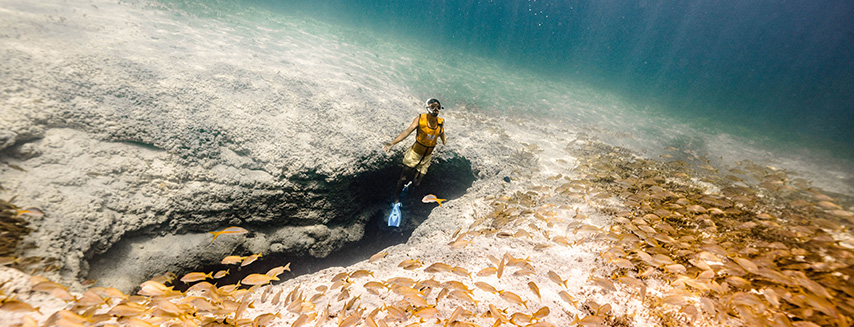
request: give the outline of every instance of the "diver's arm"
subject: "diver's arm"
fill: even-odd
[[[446,145],[446,139],[444,131],[444,129],[442,129],[442,134],[441,132],[440,137],[442,141],[443,145]]]
[[[407,129],[401,132],[395,139],[390,142],[384,144],[383,148],[385,152],[389,152],[392,146],[398,143],[403,140],[407,137],[418,127],[418,123],[419,117],[416,117]]]

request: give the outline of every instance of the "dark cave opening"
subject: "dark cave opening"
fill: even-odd
[[[265,253],[255,262],[244,267],[238,265],[225,265],[220,263],[206,264],[183,271],[177,278],[190,271],[215,272],[228,269],[230,273],[222,278],[208,281],[218,286],[236,284],[246,276],[255,273],[263,274],[273,267],[283,266],[290,262],[290,272],[286,272],[279,276],[281,282],[300,275],[308,274],[334,266],[347,266],[365,260],[387,247],[406,242],[414,229],[426,219],[437,204],[420,202],[425,194],[434,194],[438,197],[451,201],[462,196],[476,179],[469,160],[459,156],[453,155],[445,159],[439,159],[431,165],[420,186],[411,189],[401,198],[403,222],[400,228],[388,227],[385,219],[390,210],[395,191],[394,188],[402,170],[401,164],[393,165],[364,173],[353,179],[348,188],[355,201],[360,201],[363,209],[358,215],[369,218],[365,225],[363,236],[360,240],[346,244],[341,248],[322,258],[306,255],[287,253]],[[173,282],[177,290],[184,290],[190,286],[177,280]],[[242,256],[251,255],[245,249],[237,248],[233,254]]]

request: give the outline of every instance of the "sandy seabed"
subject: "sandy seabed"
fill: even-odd
[[[198,281],[186,292],[172,291],[169,280],[183,277],[167,274],[144,283],[136,295],[122,294],[101,285],[69,294],[60,286],[6,267],[3,271],[4,322],[75,323],[86,325],[252,325],[278,326],[435,325],[606,326],[745,325],[850,326],[851,300],[849,276],[854,253],[848,228],[852,222],[851,212],[841,208],[837,199],[810,188],[778,169],[746,163],[723,171],[683,152],[687,160],[653,161],[558,128],[549,131],[548,138],[525,133],[536,121],[505,121],[506,131],[525,146],[512,157],[506,173],[509,183],[500,176],[476,182],[465,196],[437,207],[406,243],[394,246],[350,267],[336,267],[271,285],[217,285],[213,278]],[[24,303],[39,309],[32,312]],[[670,149],[676,155],[683,151]]]

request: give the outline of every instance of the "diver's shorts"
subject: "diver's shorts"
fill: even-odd
[[[432,158],[432,153],[424,157],[417,153],[411,148],[410,148],[405,155],[403,160],[403,164],[410,168],[414,168],[419,171],[422,175],[426,174]]]

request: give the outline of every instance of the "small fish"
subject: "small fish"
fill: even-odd
[[[609,279],[597,277],[591,277],[590,280],[591,280],[596,284],[601,287],[612,291],[616,291],[615,285]]]
[[[223,234],[244,234],[249,232],[245,229],[240,227],[235,226],[231,226],[219,231],[211,232],[207,232],[214,235],[213,239],[210,241],[212,242],[219,236]]]
[[[484,282],[479,281],[474,283],[476,287],[480,288],[480,289],[490,293],[499,293],[499,290],[498,290],[494,287]]]
[[[110,309],[107,313],[108,314],[117,316],[130,317],[139,315],[146,311],[146,307],[132,302],[127,303],[118,305]]]
[[[340,320],[338,327],[348,327],[355,326],[361,319],[362,311],[358,311]]]
[[[385,309],[389,316],[393,317],[398,320],[405,320],[409,318],[407,311],[404,310],[394,305],[388,306],[390,305],[384,305]]]
[[[502,257],[502,258],[498,265],[497,270],[497,278],[499,278],[500,279],[503,274],[503,273],[505,266],[505,258],[507,257]]]
[[[374,262],[386,256],[389,253],[386,251],[382,251],[373,255],[369,258],[369,262]]]
[[[380,282],[372,281],[364,284],[363,286],[368,292],[373,294],[375,295],[379,295],[379,290],[385,288],[385,284],[384,284]]]
[[[497,322],[505,323],[509,323],[509,320],[504,316],[503,312],[496,307],[492,304],[489,304],[489,309],[488,311],[491,316],[496,319]]]
[[[44,213],[41,209],[33,207],[31,207],[21,210],[16,210],[15,218],[16,217],[18,217],[26,215],[26,216],[39,217],[43,217]]]
[[[356,302],[360,300],[361,296],[362,295],[357,295],[349,300],[344,306],[342,310],[346,311],[352,309]]]
[[[441,207],[443,201],[446,201],[446,199],[440,199],[436,197],[436,196],[432,194],[428,194],[422,198],[422,202],[425,203],[437,202]]]
[[[161,296],[169,294],[172,290],[172,286],[168,287],[161,283],[153,280],[149,280],[141,284],[141,289],[138,294],[146,296]]]
[[[213,278],[213,273],[211,272],[206,274],[201,272],[192,272],[187,274],[180,279],[180,281],[186,283],[204,280],[209,278]]]
[[[517,312],[513,314],[512,313],[510,320],[511,323],[518,326],[527,326],[533,319],[533,317],[522,313],[521,312]]]
[[[221,270],[215,273],[213,277],[215,279],[219,279],[228,275],[229,271],[228,269],[224,270]]]
[[[240,266],[243,267],[248,265],[252,263],[258,259],[258,258],[262,257],[262,253],[260,251],[259,253],[251,255],[245,258],[242,262]]]
[[[541,319],[549,315],[550,311],[549,307],[548,306],[544,306],[538,310],[534,313],[533,312],[532,316],[537,319]]]
[[[425,307],[425,308],[418,310],[414,312],[414,315],[424,319],[438,318],[442,316],[441,315],[439,311],[434,307]]]
[[[351,278],[360,278],[369,276],[373,276],[373,272],[370,272],[372,271],[361,269],[363,270],[357,270],[353,272],[348,276]]]
[[[332,277],[331,281],[333,282],[344,281],[348,279],[349,275],[349,273],[345,272],[341,272]]]
[[[562,279],[558,274],[551,270],[548,272],[548,276],[550,280],[560,285],[564,286],[564,288],[568,288],[566,284],[566,280]]]
[[[573,306],[577,308],[577,303],[578,303],[570,294],[565,291],[560,291],[559,294],[562,299],[568,303],[573,305]]]
[[[90,289],[83,293],[79,299],[76,302],[77,305],[89,307],[104,304],[106,303],[105,300]]]
[[[279,280],[279,278],[274,276],[259,274],[251,274],[239,282],[244,285],[263,285],[268,283],[274,280]]]
[[[588,326],[604,326],[605,322],[604,318],[597,316],[593,315],[589,315],[580,320],[576,317],[569,325]]]
[[[156,299],[149,303],[150,307],[158,309],[170,314],[179,315],[183,313],[183,309],[174,303],[166,299],[160,298],[162,299]]]
[[[31,290],[34,291],[45,292],[49,292],[56,288],[64,288],[61,284],[49,281],[45,281],[39,283],[32,286]]]
[[[463,315],[466,314],[471,313],[461,308],[463,307],[458,306],[452,313],[448,319],[447,320],[447,321],[454,322],[462,318]]]
[[[539,288],[536,284],[536,283],[532,281],[527,283],[532,292],[539,298],[541,298],[541,296]]]
[[[750,260],[736,257],[737,258],[733,258],[734,261],[746,271],[754,274],[758,272],[758,266]]]
[[[406,294],[403,299],[411,305],[418,307],[423,307],[428,305],[428,304],[424,298],[418,295],[414,294]]]
[[[274,314],[272,313],[265,313],[258,316],[253,320],[253,325],[256,326],[268,326],[274,319],[281,318],[280,312],[279,314],[278,312]]]
[[[348,299],[350,297],[349,292],[349,291],[347,288],[343,288],[345,289],[342,289],[336,301],[340,301]]]
[[[54,288],[54,289],[50,291],[50,294],[62,300],[67,302],[76,300],[76,298],[65,288]]]
[[[472,244],[472,240],[459,239],[448,243],[449,246],[454,249],[465,247],[470,244]]]
[[[283,290],[279,290],[274,296],[271,301],[274,306],[278,304],[280,300],[281,296],[281,295],[283,292]]]
[[[293,322],[291,326],[298,327],[298,326],[302,326],[314,319],[314,318],[316,314],[309,314],[303,313]]]
[[[498,294],[507,301],[515,304],[519,304],[524,306],[527,310],[527,306],[526,302],[528,301],[523,301],[522,298],[518,295],[514,293],[507,291],[502,291]]]
[[[236,264],[242,262],[247,257],[239,256],[226,256],[228,257],[223,258],[221,262],[221,264],[227,264],[225,265],[232,264]]]
[[[449,298],[452,298],[467,302],[472,304],[476,307],[478,301],[474,300],[468,292],[464,292],[460,290],[452,290],[448,295]]]
[[[0,304],[0,310],[11,311],[20,311],[33,312],[31,311],[39,312],[38,308],[32,307],[30,304],[16,300],[6,300]]]
[[[444,263],[438,262],[431,265],[424,269],[425,272],[435,273],[438,272],[448,272],[452,270],[453,266]]]
[[[471,293],[471,290],[464,284],[458,281],[453,280],[449,280],[441,284],[442,287],[447,288],[459,290],[467,293]]]
[[[478,277],[482,277],[491,275],[497,273],[497,268],[493,267],[488,267],[479,271],[477,274]]]
[[[407,270],[412,270],[417,268],[421,266],[423,264],[417,259],[408,259],[410,260],[405,260],[400,263],[399,263],[398,267],[400,267]]]
[[[457,275],[462,277],[466,277],[471,278],[470,273],[465,268],[457,266],[456,266],[450,271],[453,273]]]
[[[289,267],[290,266],[290,262],[284,266],[281,266],[275,267],[269,270],[266,274],[266,275],[274,277],[276,277],[285,271],[291,271]]]

